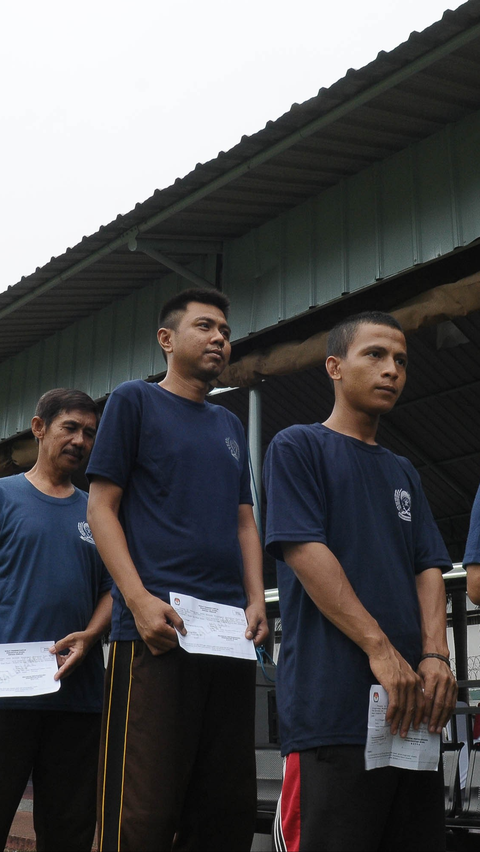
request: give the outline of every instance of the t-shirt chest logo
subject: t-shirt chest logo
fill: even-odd
[[[238,461],[240,460],[240,449],[238,443],[233,439],[229,437],[225,437],[225,442],[233,457]]]
[[[94,539],[88,523],[86,521],[82,521],[77,524],[80,536],[82,540],[95,545]]]
[[[398,515],[403,521],[411,522],[411,497],[409,493],[402,489],[395,489],[394,495],[395,503],[398,511]]]

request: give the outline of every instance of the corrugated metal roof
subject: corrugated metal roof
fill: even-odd
[[[480,0],[470,0],[454,12],[447,11],[441,20],[421,33],[412,33],[408,41],[388,53],[381,52],[375,61],[361,69],[348,71],[344,78],[305,103],[293,105],[290,111],[208,163],[197,165],[195,170],[166,189],[156,190],[151,197],[39,269],[0,295],[0,361],[5,359],[128,293],[169,272],[144,254],[130,252],[126,242],[135,233],[158,240],[178,240],[181,248],[167,252],[174,261],[187,266],[193,255],[184,249],[186,240],[223,241],[245,233],[347,177],[433,133],[480,107]]]

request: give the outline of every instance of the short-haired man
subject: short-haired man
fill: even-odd
[[[267,549],[276,556],[282,623],[282,638],[277,683],[282,753],[286,756],[285,775],[275,828],[277,849],[322,852],[412,850],[427,852],[445,849],[444,798],[441,772],[412,771],[389,766],[366,771],[364,761],[370,684],[379,683],[388,691],[387,720],[393,733],[405,737],[410,726],[426,721],[431,732],[441,733],[455,705],[456,684],[449,666],[446,632],[446,601],[441,568],[450,569],[451,562],[425,499],[417,472],[406,459],[395,455],[375,443],[379,417],[392,409],[405,384],[407,360],[406,341],[398,322],[389,314],[370,312],[347,318],[332,330],[328,342],[326,369],[335,389],[335,407],[325,423],[291,427],[276,435],[267,452],[264,471],[267,494]]]
[[[108,630],[111,613],[111,579],[101,562],[86,520],[87,495],[72,484],[71,477],[89,457],[100,416],[95,402],[82,391],[60,388],[46,392],[39,400],[31,429],[38,442],[38,458],[30,472],[0,479],[0,643],[12,643],[54,640],[59,668],[55,678],[62,682],[59,691],[33,697],[8,697],[0,699],[0,849],[5,847],[11,823],[30,775],[33,782],[33,814],[37,849],[52,852],[90,852],[96,824],[96,783],[104,677],[103,651],[99,640]]]
[[[108,670],[99,796],[99,842],[102,852],[146,850],[250,850],[256,809],[254,738],[255,661],[188,653],[178,645],[176,628],[184,632],[183,621],[168,602],[170,591],[245,608],[248,625],[245,635],[259,645],[267,635],[262,569],[262,554],[252,511],[246,443],[241,422],[225,408],[204,401],[211,384],[228,364],[230,352],[227,297],[212,289],[191,289],[176,296],[162,308],[157,338],[167,360],[167,376],[158,384],[138,380],[122,384],[109,396],[87,473],[91,478],[88,517],[101,554],[114,580],[111,654]]]

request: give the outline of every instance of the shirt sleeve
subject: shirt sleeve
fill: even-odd
[[[239,501],[239,505],[244,504],[248,504],[253,505],[250,474],[248,450],[243,428],[240,423],[241,433],[241,442],[243,463],[240,478]],[[260,483],[254,483],[254,487],[258,488],[260,487]]]
[[[105,567],[102,562],[100,575],[99,594],[101,595],[112,588],[113,582],[112,578]]]
[[[125,490],[136,456],[139,438],[142,414],[142,401],[139,394],[135,394],[121,385],[111,393],[107,401],[99,426],[95,442],[87,468],[86,475],[90,481],[94,475],[103,476]]]
[[[480,564],[480,487],[479,487],[473,504],[465,552],[463,562],[464,568],[470,564]]]
[[[306,441],[296,440],[290,436],[277,435],[272,441],[267,451],[264,464],[264,480],[267,503],[266,526],[266,550],[277,559],[283,560],[282,542],[309,542],[314,541],[327,544],[326,528],[325,497],[322,484],[314,474],[314,469]]]
[[[418,513],[419,522],[415,542],[415,573],[420,573],[424,570],[434,567],[444,568],[448,570],[452,569],[452,561],[434,518],[430,507],[422,487],[418,472],[411,467],[416,485],[416,499],[419,503],[420,509]]]

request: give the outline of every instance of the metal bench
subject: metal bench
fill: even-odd
[[[447,818],[454,816],[459,806],[461,796],[460,792],[459,763],[460,753],[464,745],[464,742],[455,742],[451,743],[443,743],[442,748],[445,800],[445,814]]]
[[[257,786],[257,817],[256,832],[270,834],[278,800],[281,791],[283,771],[283,760],[278,747],[270,748],[256,748]]]

